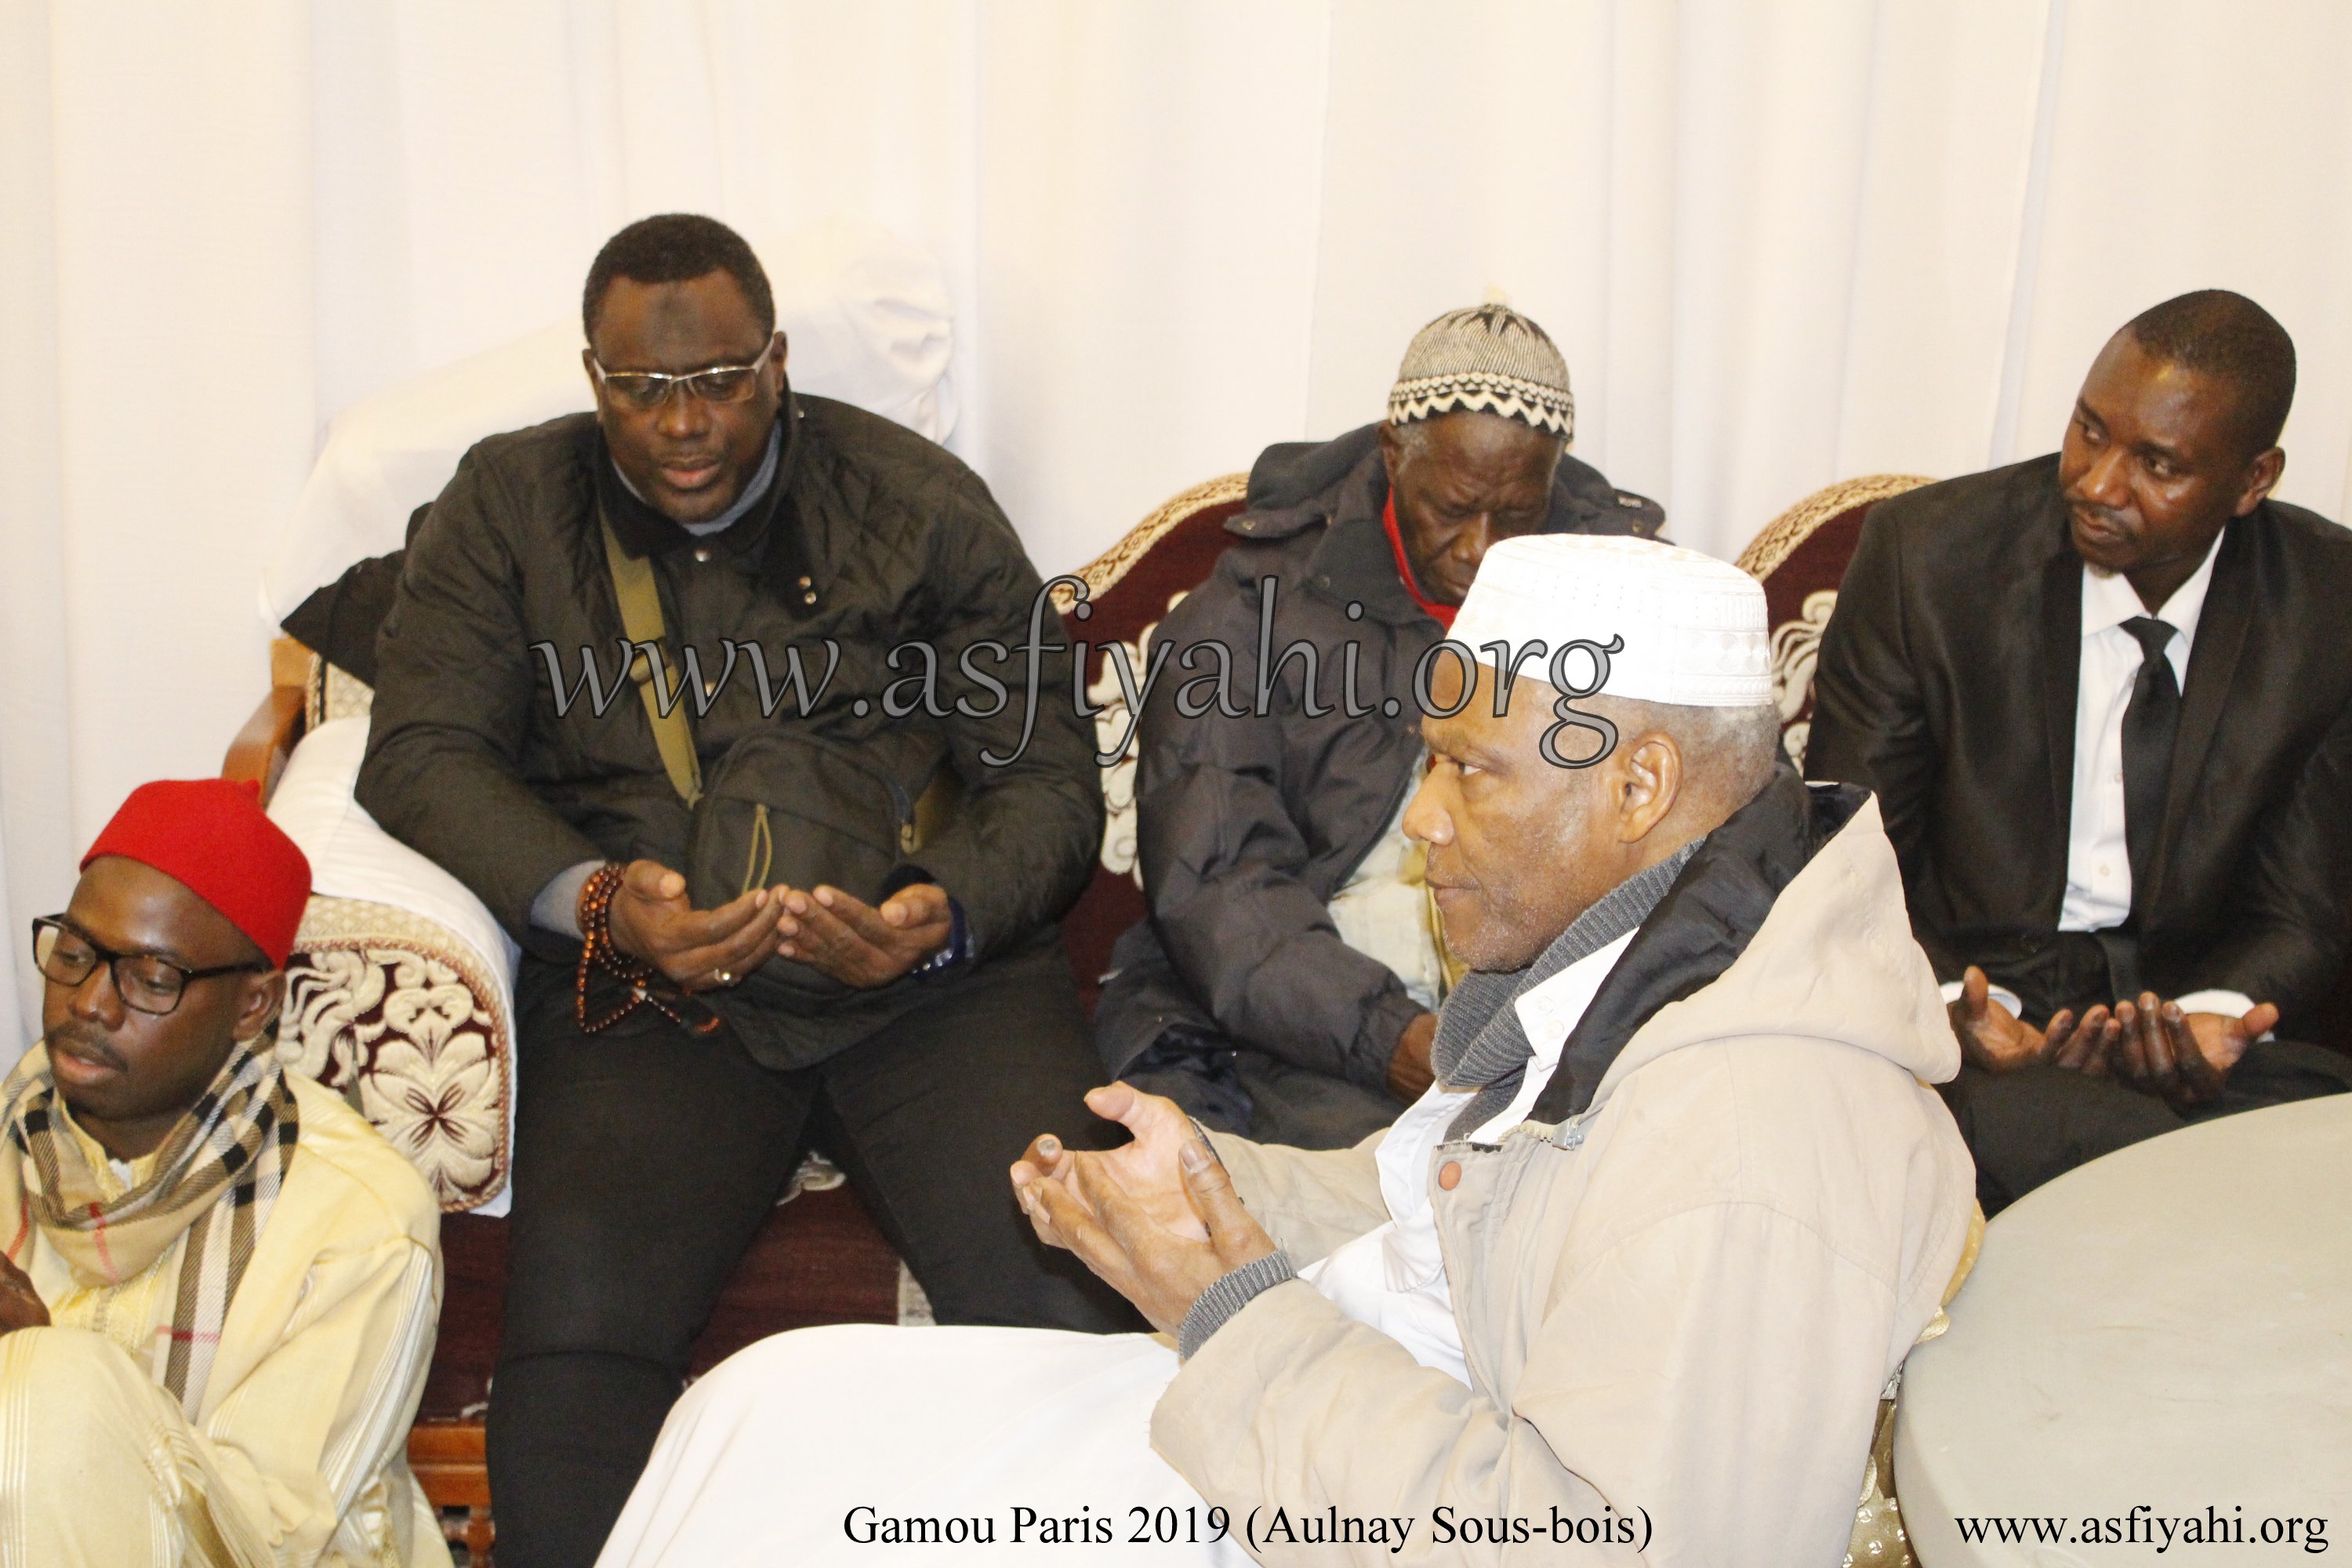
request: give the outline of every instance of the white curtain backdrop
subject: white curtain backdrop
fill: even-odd
[[[1407,335],[1436,311],[1501,290],[1561,340],[1580,394],[1579,454],[1666,504],[1678,539],[1728,556],[1778,510],[1822,483],[1867,470],[1956,473],[2049,449],[2097,344],[2137,309],[2189,287],[2228,285],[2262,300],[2294,332],[2304,360],[2284,494],[2340,516],[2352,479],[2352,7],[2328,0],[0,0],[0,868],[7,910],[0,1017],[35,1016],[24,923],[67,898],[74,855],[135,782],[209,772],[267,682],[256,575],[335,411],[376,388],[505,341],[570,310],[599,241],[635,216],[688,207],[772,235],[855,210],[937,250],[956,299],[957,450],[983,472],[1047,571],[1083,562],[1170,491],[1245,464],[1268,441],[1330,434],[1374,416]]]

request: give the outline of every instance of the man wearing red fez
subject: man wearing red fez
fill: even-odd
[[[286,961],[310,889],[309,863],[244,785],[219,780],[152,783],[136,789],[89,851],[68,908],[33,923],[33,952],[44,979],[43,1037],[0,1085],[0,1563],[447,1566],[447,1550],[403,1457],[431,1353],[440,1292],[436,1205],[415,1169],[332,1092],[285,1068],[274,1047]]]

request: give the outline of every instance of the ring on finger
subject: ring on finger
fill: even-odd
[[[733,985],[737,978],[730,971],[722,968],[715,971],[713,977],[717,984],[722,986]]]

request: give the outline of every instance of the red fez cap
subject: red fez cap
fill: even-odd
[[[135,788],[80,861],[81,869],[101,856],[120,856],[145,864],[181,882],[246,933],[278,968],[286,964],[311,888],[311,868],[301,850],[262,810],[257,784],[214,779],[151,782]]]

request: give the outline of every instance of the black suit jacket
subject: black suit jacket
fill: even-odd
[[[2288,1035],[2329,992],[2346,961],[2352,846],[2352,534],[2301,508],[2269,500],[2226,528],[2192,648],[2158,848],[2124,931],[2099,938],[2057,931],[2066,875],[2080,650],[2080,574],[2052,456],[1912,491],[1877,505],[1867,519],[1821,649],[1807,773],[1873,787],[1900,858],[1914,929],[1943,980],[1974,962],[2019,994],[2030,1019],[2154,989],[2166,996],[2218,986],[2278,1004]]]

